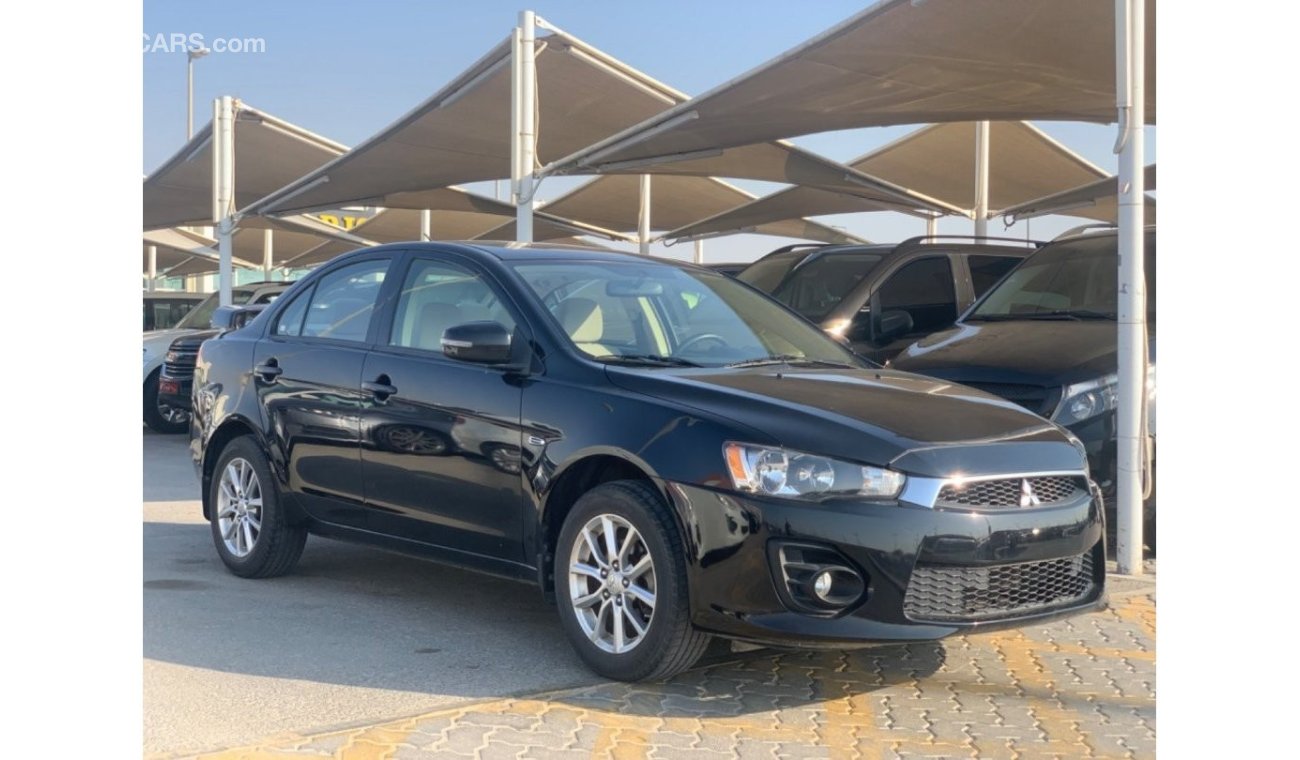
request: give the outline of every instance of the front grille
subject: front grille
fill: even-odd
[[[192,350],[179,350],[175,348],[170,349],[168,353],[168,360],[163,363],[163,374],[170,378],[181,380],[192,378],[196,367],[198,348],[196,347]]]
[[[1074,557],[996,566],[964,566],[917,564],[904,597],[904,614],[911,620],[944,622],[961,621],[973,622],[1018,616],[1081,603],[1093,593],[1096,586],[1092,553],[1088,552]]]
[[[1023,384],[958,381],[965,385],[1004,398],[1042,416],[1048,416],[1055,410],[1060,394],[1060,388]]]
[[[936,507],[971,508],[1015,508],[1057,505],[1068,501],[1088,489],[1082,477],[1065,475],[971,481],[963,483],[950,483],[941,489],[936,502]]]

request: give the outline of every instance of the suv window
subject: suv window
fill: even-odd
[[[782,282],[793,268],[814,251],[805,248],[768,255],[750,265],[737,275],[738,279],[770,295]]]
[[[389,345],[427,350],[442,353],[441,338],[447,328],[468,322],[491,321],[500,323],[513,333],[515,321],[488,283],[479,275],[464,267],[448,262],[418,259],[412,263],[400,294],[389,340]]]
[[[796,269],[771,295],[809,320],[819,321],[832,311],[857,284],[873,270],[883,258],[883,254],[862,252],[825,255],[817,258]]]
[[[388,258],[358,262],[345,266],[322,277],[317,283],[306,311],[299,334],[304,337],[317,337],[360,342],[364,342],[367,337],[370,321],[389,262]],[[296,303],[287,311],[293,311]]]
[[[993,286],[1022,259],[1016,257],[985,255],[968,255],[967,259],[975,298],[979,298]]]
[[[891,275],[877,291],[873,299],[872,313],[882,316],[886,311],[899,310],[906,311],[911,317],[913,326],[908,334],[927,334],[946,327],[954,322],[957,315],[957,304],[950,262],[948,256],[935,256],[910,262]]]
[[[1072,315],[1083,317],[1115,319],[1117,309],[1117,260],[1116,239],[1112,235],[1050,243],[1027,259],[988,294],[971,315],[971,319],[1001,319],[1032,318],[1037,315]],[[1146,278],[1148,318],[1154,320],[1156,307],[1155,240],[1146,240]]]

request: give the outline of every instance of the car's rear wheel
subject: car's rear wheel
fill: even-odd
[[[563,626],[581,659],[601,676],[626,681],[667,678],[692,666],[704,651],[711,637],[691,626],[685,558],[681,538],[661,498],[649,484],[639,481],[614,481],[598,486],[581,497],[566,518],[556,546],[554,571],[557,604]]]
[[[281,506],[275,482],[264,454],[253,438],[245,436],[232,440],[222,452],[213,472],[210,489],[211,529],[218,554],[229,570],[237,576],[252,578],[272,577],[290,572],[301,556],[307,536],[305,527],[291,524]]]
[[[188,429],[190,415],[187,410],[161,402],[159,398],[159,372],[155,371],[145,380],[143,396],[143,420],[148,427],[158,433],[169,434],[185,433]]]

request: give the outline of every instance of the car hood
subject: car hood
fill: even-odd
[[[980,391],[916,375],[885,369],[812,369],[782,365],[747,368],[643,369],[608,367],[605,372],[619,387],[705,412],[718,419],[730,421],[768,438],[743,442],[771,444],[848,460],[894,467],[905,472],[939,477],[1014,472],[1082,470],[1084,457],[1061,429],[1012,403]]]
[[[960,323],[912,344],[889,362],[892,368],[960,382],[1024,383],[1046,386],[1061,386],[1115,372],[1117,367],[1117,325],[1111,321],[1013,321]]]
[[[151,355],[163,353],[167,350],[173,340],[181,336],[193,334],[200,331],[190,329],[171,329],[143,332],[143,345],[146,354]]]

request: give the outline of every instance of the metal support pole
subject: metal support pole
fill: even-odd
[[[528,243],[533,241],[533,190],[536,161],[536,118],[535,15],[533,11],[520,11],[519,22],[512,39],[512,181],[513,202],[516,206],[516,241]]]
[[[704,239],[698,239],[694,241],[694,263],[699,264],[704,264]]]
[[[187,88],[186,139],[187,143],[192,137],[193,133],[193,66],[194,58],[192,54],[187,53]]]
[[[431,240],[431,210],[427,209],[421,211],[419,240],[423,241],[427,241]]]
[[[974,235],[978,238],[987,237],[989,178],[989,121],[981,121],[976,123],[975,168],[975,203],[973,212],[974,220]]]
[[[267,229],[263,231],[263,259],[262,266],[264,280],[273,280],[274,245],[272,229]]]
[[[235,225],[234,221],[233,178],[234,101],[229,95],[214,100],[212,155],[213,159],[212,179],[213,183],[213,196],[212,218],[216,226],[219,245],[219,304],[227,305],[231,304],[231,290],[233,282],[233,260],[232,237]]]
[[[147,245],[148,267],[148,272],[147,291],[152,292],[156,290],[157,272],[157,249],[155,245]]]
[[[638,237],[639,253],[644,256],[650,256],[651,206],[652,198],[651,175],[647,174],[640,174],[638,222]]]
[[[1118,352],[1117,413],[1117,568],[1120,573],[1138,575],[1142,573],[1143,526],[1142,469],[1144,458],[1143,417],[1145,413],[1146,341],[1146,302],[1144,264],[1144,165],[1145,0],[1116,0],[1117,100],[1120,130],[1118,187]]]
[[[937,224],[939,217],[936,213],[928,217],[926,221],[926,237],[933,237],[937,235]]]

